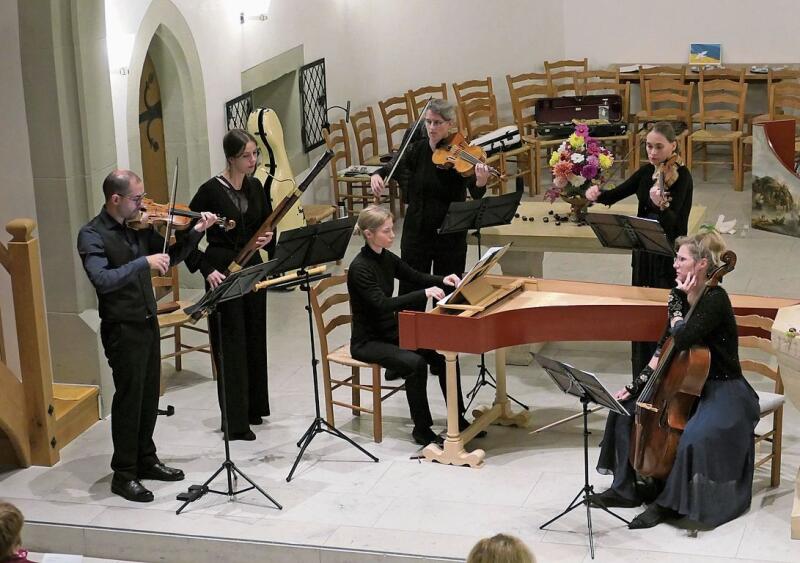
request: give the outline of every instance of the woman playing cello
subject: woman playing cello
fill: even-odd
[[[653,357],[637,379],[614,395],[632,413],[637,397],[658,364],[660,349],[668,335],[672,335],[675,351],[683,351],[700,344],[710,350],[710,370],[700,396],[680,438],[674,463],[666,479],[656,483],[650,494],[637,485],[635,472],[629,461],[632,418],[611,413],[608,417],[597,468],[600,473],[615,475],[612,486],[604,492],[591,497],[591,502],[607,507],[634,507],[653,499],[652,504],[631,522],[630,528],[649,528],[667,519],[685,517],[705,525],[716,526],[736,518],[750,507],[754,465],[754,448],[753,433],[759,418],[758,397],[744,378],[739,364],[737,327],[728,294],[721,286],[712,286],[703,294],[707,272],[716,267],[726,246],[717,232],[706,232],[690,237],[681,237],[675,243],[679,249],[673,263],[677,282],[668,299],[668,326]],[[691,316],[686,317],[690,307],[696,303]]]
[[[586,190],[586,199],[607,205],[611,205],[631,195],[636,195],[638,200],[637,216],[658,220],[671,244],[677,237],[687,235],[689,213],[692,205],[693,183],[689,169],[682,165],[677,150],[676,133],[669,122],[657,122],[646,136],[648,162],[624,182],[612,190],[602,191],[595,185]],[[675,286],[675,279],[670,258],[634,249],[632,257],[632,286],[644,287],[671,288]],[[632,346],[632,374],[635,378],[646,365],[656,347],[654,342],[634,342]]]

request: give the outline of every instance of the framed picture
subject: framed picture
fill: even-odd
[[[721,44],[693,43],[690,46],[689,64],[694,65],[721,65]]]

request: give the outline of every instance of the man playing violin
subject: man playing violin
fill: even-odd
[[[401,244],[401,259],[417,271],[438,276],[446,276],[453,273],[462,275],[465,269],[467,248],[467,232],[438,234],[437,229],[441,226],[451,202],[465,201],[468,192],[473,199],[483,198],[490,173],[489,167],[482,163],[475,164],[474,174],[466,177],[451,168],[439,168],[433,162],[433,154],[437,147],[446,145],[450,136],[451,129],[455,127],[455,106],[446,100],[434,99],[429,104],[424,116],[427,138],[412,141],[397,165],[396,173],[404,199],[408,206],[403,225]],[[385,190],[384,179],[395,165],[393,160],[371,176],[371,189],[377,197]],[[412,284],[401,280],[398,294],[403,295],[419,289]],[[426,299],[420,299],[409,305],[408,309],[425,311]],[[462,414],[462,426],[467,423],[463,418],[463,398],[459,387],[459,410]],[[439,376],[440,384],[445,395],[445,373],[433,373]]]
[[[153,436],[157,415],[160,375],[160,337],[150,271],[154,270],[163,275],[172,266],[183,260],[201,239],[205,230],[218,220],[215,214],[204,212],[194,226],[164,253],[164,238],[152,228],[134,230],[126,223],[140,215],[142,201],[145,195],[142,180],[131,170],[115,170],[106,177],[103,184],[105,204],[99,214],[81,228],[76,245],[88,277],[97,292],[99,314],[101,319],[100,334],[115,386],[111,414],[111,426],[114,451],[111,462],[114,473],[110,491],[130,501],[151,502],[154,494],[141,484],[140,479],[175,481],[184,479],[183,471],[163,465],[157,456]]]

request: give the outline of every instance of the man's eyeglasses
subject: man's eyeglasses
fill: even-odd
[[[132,196],[123,194],[118,194],[119,196],[130,200],[136,203],[136,204],[140,204],[147,195],[147,194],[148,193],[144,192],[141,194],[136,196]]]

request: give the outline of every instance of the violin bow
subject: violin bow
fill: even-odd
[[[175,205],[177,194],[178,164],[178,159],[177,157],[174,170],[172,192],[170,200],[171,201],[168,205],[167,223],[162,253],[166,253],[172,233],[174,212],[175,210]]]
[[[390,172],[384,180],[384,184],[387,185],[395,172],[397,167],[413,137],[420,125],[429,106],[433,99],[433,96],[430,96],[427,101],[409,134],[404,140],[399,152],[390,171]],[[379,205],[380,201],[379,196],[375,196],[375,203]]]

